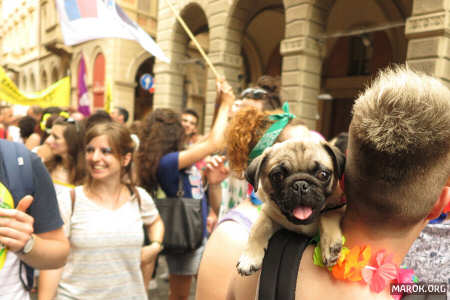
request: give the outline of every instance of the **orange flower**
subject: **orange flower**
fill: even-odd
[[[362,280],[361,271],[368,263],[370,259],[371,255],[371,250],[370,246],[362,246],[364,247],[354,246],[351,250],[343,252],[336,265],[332,267],[332,274],[336,279],[354,281],[358,281]]]

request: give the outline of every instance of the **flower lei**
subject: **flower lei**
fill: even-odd
[[[353,282],[359,282],[363,284],[369,285],[371,291],[377,293],[381,292],[391,283],[396,284],[417,283],[418,281],[412,269],[407,269],[401,268],[392,261],[394,255],[387,253],[385,249],[377,251],[373,256],[370,245],[366,246],[356,246],[350,249],[344,246],[341,251],[338,261],[334,266],[328,268],[334,278],[341,280],[345,280]],[[313,259],[313,263],[318,266],[325,267],[322,260],[321,251],[319,243],[320,237],[316,236],[312,241],[317,244],[314,250]],[[395,300],[400,300],[402,295],[392,295]],[[344,245],[346,237],[342,237]]]

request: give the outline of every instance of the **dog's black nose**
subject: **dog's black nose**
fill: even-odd
[[[308,183],[305,181],[301,180],[293,183],[292,187],[295,192],[300,193],[308,193],[310,189],[310,187]]]

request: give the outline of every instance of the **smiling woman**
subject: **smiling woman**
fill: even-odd
[[[111,148],[108,137],[105,135],[95,137],[91,140],[86,148],[86,159],[91,183],[96,180],[106,180],[110,177],[120,177],[121,169],[121,165],[125,166],[130,164],[131,152],[128,152],[126,156],[122,158],[118,153]],[[120,188],[119,193],[120,195]]]
[[[131,168],[134,145],[127,127],[113,122],[96,124],[87,131],[85,139],[86,146],[85,157],[87,168],[87,179],[84,185],[78,187],[60,199],[60,209],[65,224],[64,228],[71,244],[71,255],[65,268],[59,270],[42,272],[39,290],[39,299],[56,299],[68,298],[85,299],[106,299],[121,298],[145,299],[147,296],[140,267],[141,261],[148,264],[154,263],[157,255],[162,249],[161,244],[164,233],[164,227],[151,196],[143,189],[134,185],[131,174]],[[147,227],[151,244],[142,248],[144,240],[143,226]],[[82,276],[89,273],[89,278]]]

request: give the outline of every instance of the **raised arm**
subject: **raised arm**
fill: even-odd
[[[226,81],[219,81],[217,83],[217,93],[219,93],[219,97],[221,102],[216,119],[209,134],[206,139],[192,146],[188,149],[180,152],[178,165],[180,170],[190,166],[206,157],[223,148],[225,132],[228,120],[228,115],[235,98],[231,88]]]

